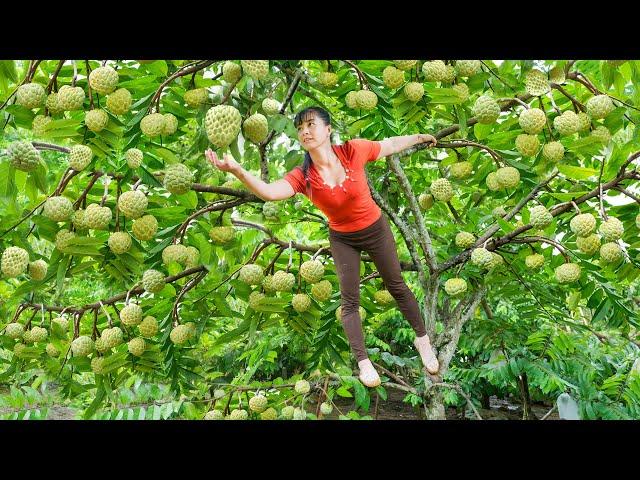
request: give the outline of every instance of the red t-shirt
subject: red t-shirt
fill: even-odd
[[[344,168],[347,176],[343,183],[332,188],[327,185],[315,168],[312,162],[308,172],[308,177],[310,184],[310,191],[306,192],[306,185],[301,166],[297,166],[285,175],[284,179],[288,181],[296,193],[301,193],[309,197],[313,204],[327,216],[330,229],[341,232],[352,232],[366,228],[379,219],[382,212],[373,199],[371,195],[365,174],[365,166],[367,162],[376,160],[381,148],[380,142],[361,139],[353,139],[342,145],[332,145],[333,150]]]

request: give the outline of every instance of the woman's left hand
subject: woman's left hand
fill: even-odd
[[[428,143],[428,148],[435,146],[436,146],[437,142],[437,139],[433,136],[429,134],[419,134],[419,139],[420,143]]]

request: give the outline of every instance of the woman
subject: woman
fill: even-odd
[[[426,134],[391,137],[378,142],[360,139],[351,140],[342,145],[332,145],[330,137],[332,129],[329,112],[319,107],[309,107],[298,113],[294,121],[300,142],[306,153],[303,165],[294,168],[281,179],[268,184],[246,171],[228,154],[221,162],[210,148],[205,153],[214,166],[237,177],[255,194],[266,201],[284,200],[302,192],[328,217],[330,246],[340,284],[342,311],[341,319],[352,350],[358,362],[361,383],[369,387],[379,386],[380,379],[366,352],[359,310],[359,276],[360,252],[364,251],[370,255],[388,290],[397,302],[399,308],[416,333],[415,345],[427,370],[433,374],[438,372],[439,364],[430,344],[416,298],[403,280],[395,242],[388,221],[372,198],[365,175],[365,164],[396,153],[419,143],[428,143],[430,148],[436,144],[436,137]]]

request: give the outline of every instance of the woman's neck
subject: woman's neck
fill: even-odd
[[[315,149],[309,151],[312,160],[314,165],[317,169],[322,170],[331,168],[335,164],[336,156],[329,141]]]

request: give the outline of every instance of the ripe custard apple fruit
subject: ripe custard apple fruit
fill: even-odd
[[[168,136],[173,135],[177,131],[178,125],[178,119],[173,114],[169,113],[163,114],[164,120],[164,126],[161,135]]]
[[[71,148],[69,159],[69,166],[77,171],[81,171],[85,169],[89,164],[93,157],[93,152],[89,146],[83,145],[76,145]]]
[[[553,217],[549,211],[542,205],[536,205],[530,209],[530,222],[533,227],[537,229],[543,229],[550,225],[553,220]]]
[[[367,316],[367,313],[365,309],[361,306],[359,306],[358,311],[361,320],[365,320]],[[336,310],[336,317],[340,322],[342,319],[342,306],[339,306]]]
[[[329,280],[322,280],[312,285],[311,290],[311,294],[316,300],[321,302],[325,301],[329,299],[332,293],[332,286]]]
[[[431,194],[423,193],[421,194],[420,194],[418,198],[418,202],[421,208],[424,210],[430,209],[433,205],[434,201],[433,197]]]
[[[207,88],[197,88],[195,89],[187,90],[184,95],[183,98],[186,104],[191,107],[199,107],[204,104],[208,102],[209,98]]]
[[[311,260],[303,262],[300,267],[300,274],[305,281],[310,284],[314,284],[320,281],[324,275],[324,266],[319,260]]]
[[[262,80],[268,75],[269,71],[269,60],[241,60],[241,66],[244,73],[257,80]]]
[[[446,65],[445,70],[445,74],[441,79],[440,81],[444,83],[452,83],[455,79],[455,69],[453,65]]]
[[[29,264],[29,255],[27,251],[19,247],[9,246],[3,253],[0,263],[0,267],[4,275],[10,278],[16,277],[26,272]]]
[[[550,85],[546,75],[538,69],[533,69],[527,73],[525,81],[525,89],[530,95],[535,96],[540,96],[545,94],[550,91]]]
[[[278,270],[273,274],[272,281],[272,285],[275,291],[286,292],[291,291],[295,284],[295,275],[289,272]]]
[[[280,415],[282,419],[287,420],[291,420],[293,419],[294,411],[294,407],[292,406],[286,406],[282,408]]]
[[[310,392],[310,386],[309,382],[303,379],[302,380],[298,380],[295,384],[294,389],[296,393],[301,394],[306,394]]]
[[[614,217],[609,217],[607,221],[602,222],[599,228],[599,232],[603,237],[604,240],[608,242],[612,242],[616,241],[621,238],[624,232],[624,227],[621,221]]]
[[[267,118],[263,115],[259,113],[255,113],[246,119],[243,125],[244,136],[251,141],[255,143],[260,143],[268,136],[268,125]]]
[[[395,60],[393,61],[397,69],[399,69],[405,71],[411,70],[416,64],[418,60]]]
[[[538,269],[544,265],[544,256],[540,254],[532,254],[525,257],[525,264],[527,268],[532,269]]]
[[[150,338],[156,335],[159,329],[158,323],[154,316],[146,316],[143,320],[138,326],[138,330],[141,336],[145,337]]]
[[[404,75],[404,71],[400,70],[393,66],[387,66],[383,71],[383,81],[386,86],[393,89],[399,88],[403,84],[405,80]]]
[[[293,420],[306,420],[307,416],[306,411],[301,408],[296,407],[294,410],[293,416]]]
[[[242,409],[233,409],[227,418],[229,420],[247,420],[248,418],[248,413],[246,410]]]
[[[473,168],[471,162],[467,161],[461,161],[450,165],[450,173],[453,178],[457,179],[461,179],[468,178],[472,174]]]
[[[492,259],[489,263],[485,268],[491,270],[496,268],[505,263],[501,255],[491,252]]]
[[[446,202],[450,201],[453,196],[453,189],[451,183],[446,178],[440,178],[433,181],[430,188],[432,194],[435,199],[439,201]]]
[[[117,71],[109,66],[105,66],[94,69],[89,75],[89,84],[94,91],[100,94],[106,95],[111,93],[116,89],[119,78]]]
[[[355,109],[359,108],[358,102],[357,99],[358,95],[358,91],[353,90],[355,91],[350,91],[346,94],[345,98],[345,102],[348,108]]]
[[[71,350],[75,356],[81,357],[85,357],[92,353],[94,349],[94,341],[88,336],[84,335],[79,337],[72,341],[71,346]]]
[[[34,326],[31,330],[26,331],[23,335],[23,338],[26,343],[30,343],[43,342],[47,340],[48,334],[46,329],[38,326]]]
[[[182,324],[173,328],[170,333],[170,339],[174,344],[179,345],[186,343],[192,336],[191,330],[187,325]]]
[[[32,125],[32,131],[34,135],[38,137],[42,137],[46,135],[46,128],[52,121],[51,117],[42,115],[36,115],[33,120]]]
[[[103,130],[107,125],[109,121],[108,115],[105,110],[100,109],[95,109],[88,111],[85,115],[85,124],[89,130],[95,132],[99,132]]]
[[[249,285],[260,285],[264,277],[263,273],[263,269],[260,265],[252,264],[245,264],[240,270],[239,275],[239,279],[243,282]]]
[[[321,86],[326,87],[331,87],[336,85],[338,81],[338,75],[333,72],[321,72],[318,76],[318,82]]]
[[[361,90],[357,92],[355,97],[358,108],[365,110],[371,110],[375,108],[378,102],[378,98],[376,94],[369,90]]]
[[[115,254],[119,255],[127,252],[131,248],[132,242],[130,235],[126,232],[114,232],[109,235],[108,241],[108,245],[111,251]]]
[[[200,253],[198,249],[192,246],[188,246],[186,249],[186,257],[184,265],[187,269],[195,267],[198,265],[200,257]]]
[[[24,349],[25,351],[26,347],[27,346],[22,343],[16,343],[14,346],[13,351],[15,356],[19,358],[23,358],[24,354]]]
[[[206,413],[204,417],[204,420],[223,420],[224,418],[224,414],[219,410],[211,410]]]
[[[564,67],[560,65],[556,65],[550,70],[549,75],[549,81],[558,84],[562,84],[566,82],[566,76],[564,71]]]
[[[101,338],[103,340],[104,344],[107,349],[115,348],[122,343],[124,338],[122,330],[118,327],[106,328],[102,333]]]
[[[120,88],[115,91],[107,97],[106,106],[109,111],[115,115],[124,115],[130,110],[132,102],[132,95],[128,90],[124,88]]]
[[[550,142],[544,145],[542,153],[544,158],[550,161],[555,162],[559,162],[564,156],[565,148],[560,142],[554,141],[555,142]]]
[[[158,136],[162,134],[165,128],[165,116],[157,112],[144,116],[140,122],[140,128],[143,134],[147,136],[152,138]]]
[[[591,132],[591,136],[596,139],[600,141],[601,143],[606,144],[611,140],[611,135],[609,131],[605,126],[602,125],[597,127]]]
[[[332,403],[324,402],[320,404],[320,412],[324,415],[329,415],[331,414],[333,410],[333,406],[330,404]]]
[[[470,259],[471,259],[471,263],[481,268],[486,268],[492,261],[492,257],[491,252],[481,246],[480,248],[476,248],[472,251]]]
[[[577,281],[580,277],[581,273],[581,269],[579,265],[575,263],[565,263],[555,268],[555,276],[556,280],[560,283],[571,283]]]
[[[277,220],[278,218],[280,208],[277,202],[272,202],[266,201],[263,205],[262,211],[265,218],[270,219]]]
[[[572,218],[570,222],[570,227],[573,233],[574,233],[579,237],[584,237],[588,236],[594,232],[596,227],[596,220],[594,216],[590,213],[586,213],[584,214],[579,214]]]
[[[206,114],[204,122],[208,138],[211,143],[220,148],[225,148],[231,144],[237,137],[240,131],[242,119],[240,113],[235,107],[228,105],[218,105],[209,109]]]
[[[572,111],[565,111],[560,115],[555,117],[553,122],[554,126],[558,132],[562,135],[572,135],[578,131],[579,125],[579,121],[577,115]]]
[[[58,93],[53,92],[48,95],[46,100],[45,105],[51,115],[56,115],[63,112],[64,110],[60,104],[58,98]]]
[[[102,337],[100,337],[96,339],[94,343],[94,347],[97,352],[104,353],[108,351],[109,349],[105,344],[105,343]]]
[[[460,76],[465,77],[469,77],[474,75],[481,71],[481,64],[480,60],[457,60],[455,67],[456,73]]]
[[[63,317],[58,317],[53,319],[52,324],[52,332],[55,332],[53,325],[56,325],[65,336],[69,328],[69,321],[67,318]]]
[[[242,76],[242,67],[238,64],[230,61],[226,61],[223,66],[223,78],[225,82],[233,84],[240,80]]]
[[[578,131],[582,131],[589,130],[591,126],[591,118],[587,113],[583,112],[579,112],[577,115],[578,121]]]
[[[47,273],[48,265],[44,260],[40,259],[33,262],[30,262],[28,266],[29,276],[34,280],[39,281],[44,279]]]
[[[380,290],[379,290],[374,293],[374,300],[378,303],[382,305],[388,305],[394,303],[395,299],[388,290],[384,289]]]
[[[422,71],[425,81],[432,82],[443,81],[447,76],[447,69],[445,63],[441,60],[436,60],[432,61],[427,61],[423,63],[422,67]]]
[[[76,237],[76,234],[66,229],[61,229],[56,235],[55,241],[55,245],[58,250],[63,251],[71,245],[71,241]]]
[[[311,299],[308,295],[303,293],[299,293],[294,295],[292,299],[292,305],[294,309],[298,312],[305,312],[310,308],[311,304]]]
[[[110,208],[106,206],[102,207],[98,204],[94,203],[93,204],[89,204],[85,210],[84,219],[85,223],[90,229],[99,230],[103,230],[107,229],[112,218],[112,212]]]
[[[50,343],[49,342],[46,346],[45,350],[48,355],[52,357],[57,357],[61,354],[60,353],[57,349],[54,344]]]
[[[481,95],[476,101],[473,108],[473,113],[480,124],[490,124],[496,121],[500,114],[500,107],[494,99],[486,95]]]
[[[266,294],[267,293],[268,294],[276,292],[275,286],[273,284],[273,275],[266,275],[263,280],[262,282],[262,286]]]
[[[424,95],[425,90],[423,84],[418,82],[410,82],[405,85],[403,90],[405,95],[410,101],[414,102],[418,102]]]
[[[460,278],[450,278],[444,283],[444,288],[447,294],[451,296],[457,296],[462,294],[467,291],[467,283],[464,279]]]
[[[186,263],[188,254],[187,250],[185,246],[181,244],[173,244],[166,246],[162,253],[162,259],[164,264],[167,265],[172,262],[176,262],[183,265]]]
[[[86,223],[85,216],[85,209],[79,209],[74,211],[71,218],[74,227],[76,231],[86,230],[89,228]]]
[[[10,165],[15,168],[22,171],[29,172],[35,170],[38,166],[40,162],[40,152],[28,141],[17,141],[10,144],[7,149],[7,154],[10,160]]]
[[[249,306],[253,309],[255,310],[264,302],[262,302],[266,295],[258,291],[254,291],[250,293],[248,301]]]
[[[540,133],[543,129],[546,123],[546,115],[540,108],[530,108],[521,112],[519,116],[519,123],[522,129],[528,134],[534,135]]]
[[[93,373],[98,375],[103,374],[104,368],[104,361],[105,361],[104,357],[93,357],[91,361],[91,368],[93,372]]]
[[[24,333],[24,327],[22,324],[15,322],[7,324],[5,329],[5,333],[9,338],[16,339],[21,338]]]
[[[38,108],[44,104],[46,100],[46,92],[44,87],[37,83],[27,83],[18,87],[16,94],[16,104],[20,105],[28,109]]]
[[[133,236],[140,240],[148,241],[151,240],[158,230],[158,222],[153,215],[146,215],[135,219],[131,227],[132,233],[133,231]]]
[[[502,188],[510,189],[515,188],[519,185],[520,179],[520,173],[516,168],[512,167],[500,167],[496,172],[496,178]]]
[[[578,236],[576,239],[576,244],[580,251],[588,255],[592,255],[600,249],[601,243],[600,237],[596,234],[592,234],[584,237]]]
[[[213,242],[220,245],[225,244],[231,241],[235,238],[235,230],[233,226],[218,226],[216,227],[212,227],[209,231],[209,235]]]
[[[140,337],[135,337],[128,342],[128,351],[133,355],[139,357],[143,355],[146,348],[146,343],[144,339]]]
[[[263,395],[256,395],[249,400],[249,408],[255,412],[260,413],[266,410],[268,402],[267,398]]]
[[[173,194],[178,195],[185,194],[190,190],[194,180],[194,175],[186,165],[180,163],[176,163],[168,166],[165,170],[165,174],[163,184],[166,189]]]
[[[586,109],[589,116],[594,119],[601,119],[607,117],[615,108],[615,107],[610,97],[606,95],[597,95],[590,98],[586,103]]]
[[[132,148],[125,151],[125,156],[127,163],[128,167],[134,169],[140,167],[142,163],[143,157],[143,152],[136,148]]]
[[[516,137],[515,143],[516,149],[524,156],[535,156],[539,150],[540,142],[536,135],[520,134]]]
[[[142,320],[142,308],[136,304],[130,303],[125,306],[120,312],[120,319],[122,323],[126,326],[131,327],[138,325]]]
[[[277,416],[278,416],[277,412],[274,408],[270,407],[260,414],[261,421],[262,420],[277,420]]]
[[[65,111],[73,111],[82,109],[85,98],[85,92],[82,87],[74,87],[67,85],[63,85],[58,92],[58,106]]]
[[[61,196],[52,196],[47,199],[44,205],[43,215],[53,221],[60,222],[68,220],[73,212],[73,204],[68,198]]]
[[[265,98],[261,103],[262,109],[266,115],[274,115],[280,113],[281,106],[279,102],[273,99],[269,98]]]
[[[457,234],[455,238],[455,244],[459,247],[464,249],[469,248],[474,245],[476,239],[474,235],[470,233],[462,231]]]
[[[460,102],[465,102],[469,97],[469,89],[467,85],[463,83],[455,84],[452,88],[457,94],[460,100]]]
[[[617,243],[613,242],[609,242],[604,244],[600,247],[600,254],[601,260],[605,263],[615,264],[619,262],[623,257],[623,253],[621,247]]]
[[[117,206],[119,211],[123,213],[125,217],[135,219],[141,217],[148,205],[148,201],[146,196],[141,190],[129,190],[121,194],[118,200]]]

